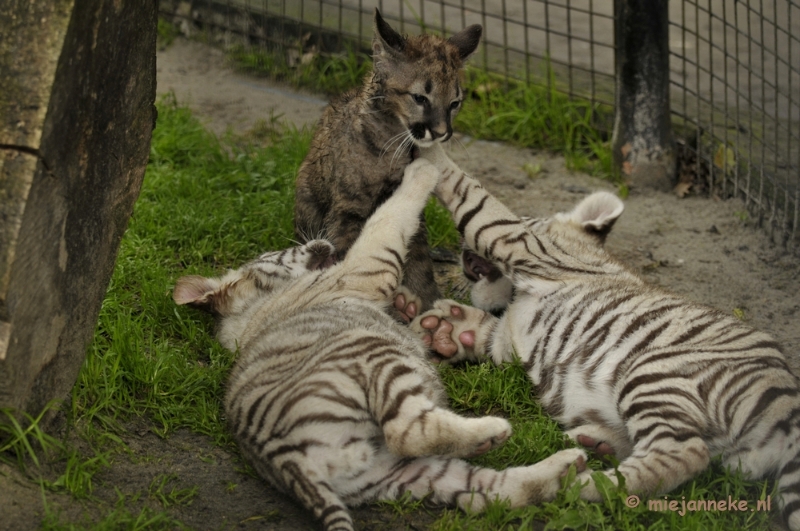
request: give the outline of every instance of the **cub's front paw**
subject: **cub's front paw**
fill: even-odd
[[[418,158],[405,167],[404,179],[412,179],[416,182],[423,183],[428,186],[434,187],[440,178],[440,171],[431,162],[424,158]]]
[[[448,363],[453,363],[466,359],[475,359],[484,353],[484,345],[477,339],[481,328],[485,326],[486,317],[490,315],[481,310],[460,304],[451,300],[440,300],[435,302],[433,309],[418,316],[411,324],[411,329],[421,336],[423,342]]]
[[[511,436],[512,432],[511,426],[507,420],[497,417],[482,417],[470,420],[471,425],[469,433],[464,435],[465,451],[458,457],[474,457],[485,453],[492,449],[501,445]]]
[[[394,298],[393,305],[402,320],[406,323],[411,322],[417,315],[423,303],[419,297],[404,286],[400,286],[395,293]]]

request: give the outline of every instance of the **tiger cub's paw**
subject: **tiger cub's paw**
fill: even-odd
[[[394,294],[393,306],[396,310],[402,320],[406,323],[411,322],[417,315],[423,303],[419,297],[404,286],[400,286]]]
[[[483,342],[479,339],[481,330],[487,323],[487,317],[493,317],[480,309],[463,305],[451,300],[444,299],[435,302],[433,309],[416,317],[411,324],[411,329],[421,336],[424,343],[428,346],[447,363],[454,363],[467,359],[474,360],[485,353]]]
[[[460,449],[454,457],[473,457],[481,455],[501,445],[509,438],[512,433],[512,429],[510,423],[502,418],[488,416],[470,419],[464,419],[467,424],[460,438],[462,443]]]
[[[568,475],[571,467],[575,467],[578,478],[586,468],[587,457],[585,452],[579,449],[566,449],[558,452],[545,459],[525,467],[510,468],[506,470],[507,478],[508,497],[512,508],[549,502],[555,499],[564,482],[564,478]]]
[[[571,429],[565,432],[565,435],[590,452],[601,458],[607,456],[615,456],[618,460],[622,460],[629,456],[632,451],[631,445],[624,433],[619,433],[606,426],[595,424],[586,424]]]
[[[427,194],[435,187],[439,180],[440,176],[439,170],[430,162],[426,159],[422,158],[418,158],[406,166],[404,173],[404,183],[408,182],[412,182],[428,190]]]

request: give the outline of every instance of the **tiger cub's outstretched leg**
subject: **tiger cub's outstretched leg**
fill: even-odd
[[[399,456],[425,456],[429,455],[470,456],[481,454],[504,442],[511,435],[511,427],[505,419],[494,417],[470,418],[462,417],[442,407],[446,402],[426,392],[426,381],[418,374],[419,368],[389,358],[387,350],[386,364],[375,363],[374,375],[370,373],[368,390],[370,410],[382,428],[390,451]],[[394,193],[369,219],[341,265],[343,271],[339,283],[343,288],[355,291],[359,298],[385,303],[396,300],[402,273],[402,266],[411,240],[418,226],[418,219],[440,175],[437,169],[427,161],[419,159],[406,168],[402,184]],[[405,306],[421,307],[420,299],[407,290],[400,291],[408,301]],[[381,359],[381,349],[376,345],[373,358]],[[393,387],[409,390],[398,395],[392,392]]]
[[[440,173],[434,166],[424,159],[418,159],[406,167],[402,183],[388,200],[375,211],[367,221],[358,237],[342,262],[343,272],[340,285],[343,290],[352,290],[358,293],[360,298],[382,302],[389,302],[397,290],[403,275],[403,265],[408,253],[409,246],[419,226],[419,220],[429,197],[439,180]]]
[[[625,427],[635,440],[630,456],[623,456],[617,470],[610,469],[603,472],[612,482],[617,485],[617,471],[625,478],[625,484],[628,492],[649,495],[670,491],[694,477],[706,468],[710,461],[710,452],[701,435],[702,428],[692,422],[692,416],[677,408],[663,407],[654,409],[651,395],[645,395],[632,401],[627,409],[631,414]],[[582,473],[576,478],[583,483],[581,498],[592,501],[601,501],[602,497],[589,473]]]

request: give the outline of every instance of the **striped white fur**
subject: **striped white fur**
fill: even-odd
[[[570,437],[605,451],[615,450],[629,492],[651,495],[667,492],[704,470],[713,456],[722,455],[724,464],[740,468],[752,478],[777,477],[783,517],[792,531],[800,529],[800,396],[797,378],[791,373],[775,340],[732,317],[649,285],[605,252],[601,242],[623,209],[622,201],[605,191],[591,195],[570,212],[539,220],[520,219],[450,161],[441,149],[435,147],[422,152],[443,174],[435,193],[450,210],[467,246],[499,269],[506,278],[494,281],[500,291],[509,293],[508,282],[512,283],[514,296],[502,318],[450,301],[438,301],[432,311],[417,317],[412,326],[450,362],[488,357],[498,365],[518,355],[536,387],[542,406],[566,428]],[[584,483],[582,498],[601,500],[588,471],[578,476]],[[479,263],[481,298],[496,301],[485,269]],[[618,481],[612,469],[605,473],[614,482]]]
[[[447,409],[445,391],[420,339],[385,313],[398,289],[403,261],[427,199],[438,180],[439,172],[425,160],[410,164],[399,188],[368,220],[361,234],[342,262],[331,266],[332,244],[319,240],[285,251],[269,253],[220,279],[185,277],[178,281],[173,295],[177,303],[202,307],[218,314],[218,338],[228,349],[239,349],[240,355],[230,377],[225,406],[231,430],[247,460],[275,487],[292,495],[318,518],[326,531],[354,529],[347,507],[374,500],[394,500],[407,491],[416,499],[430,494],[432,501],[480,511],[489,499],[502,498],[517,506],[549,500],[556,496],[561,476],[573,462],[581,466],[585,455],[580,449],[533,464],[500,472],[470,465],[458,457],[479,454],[506,440],[512,431],[507,421],[497,417],[464,418]],[[419,301],[404,291],[406,301]]]

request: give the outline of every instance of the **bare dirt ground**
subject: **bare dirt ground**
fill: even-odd
[[[720,200],[695,197],[680,199],[669,193],[633,188],[626,202],[626,210],[608,240],[607,248],[651,282],[726,312],[741,311],[749,324],[772,333],[782,344],[795,374],[800,374],[800,259],[768,243],[764,234],[744,220],[744,206],[738,199]],[[196,529],[272,529],[286,531],[317,528],[311,518],[299,506],[258,480],[243,473],[236,457],[213,445],[206,437],[180,431],[165,440],[149,432],[147,426],[131,425],[124,439],[130,450],[96,477],[98,502],[78,502],[68,497],[47,493],[47,504],[66,521],[97,520],[113,510],[119,497],[114,488],[128,497],[125,506],[131,510],[144,504],[158,510],[162,506],[146,495],[153,480],[163,474],[174,475],[170,487],[199,489],[190,506],[173,505],[169,514]],[[158,93],[174,91],[180,103],[188,104],[218,135],[229,128],[241,132],[274,113],[299,126],[314,124],[326,102],[323,98],[234,73],[225,66],[223,53],[196,43],[180,40],[158,55]],[[565,169],[563,157],[493,142],[477,141],[461,136],[465,149],[456,145],[451,148],[452,158],[519,214],[540,216],[569,208],[592,190],[604,189],[615,191],[609,183]],[[0,531],[38,529],[44,511],[41,490],[13,469],[0,464]],[[386,508],[367,507],[353,511],[359,529],[424,529],[435,517],[435,512],[401,516]],[[522,168],[526,165],[542,168],[534,178]],[[139,501],[132,500],[134,494],[145,492]]]

